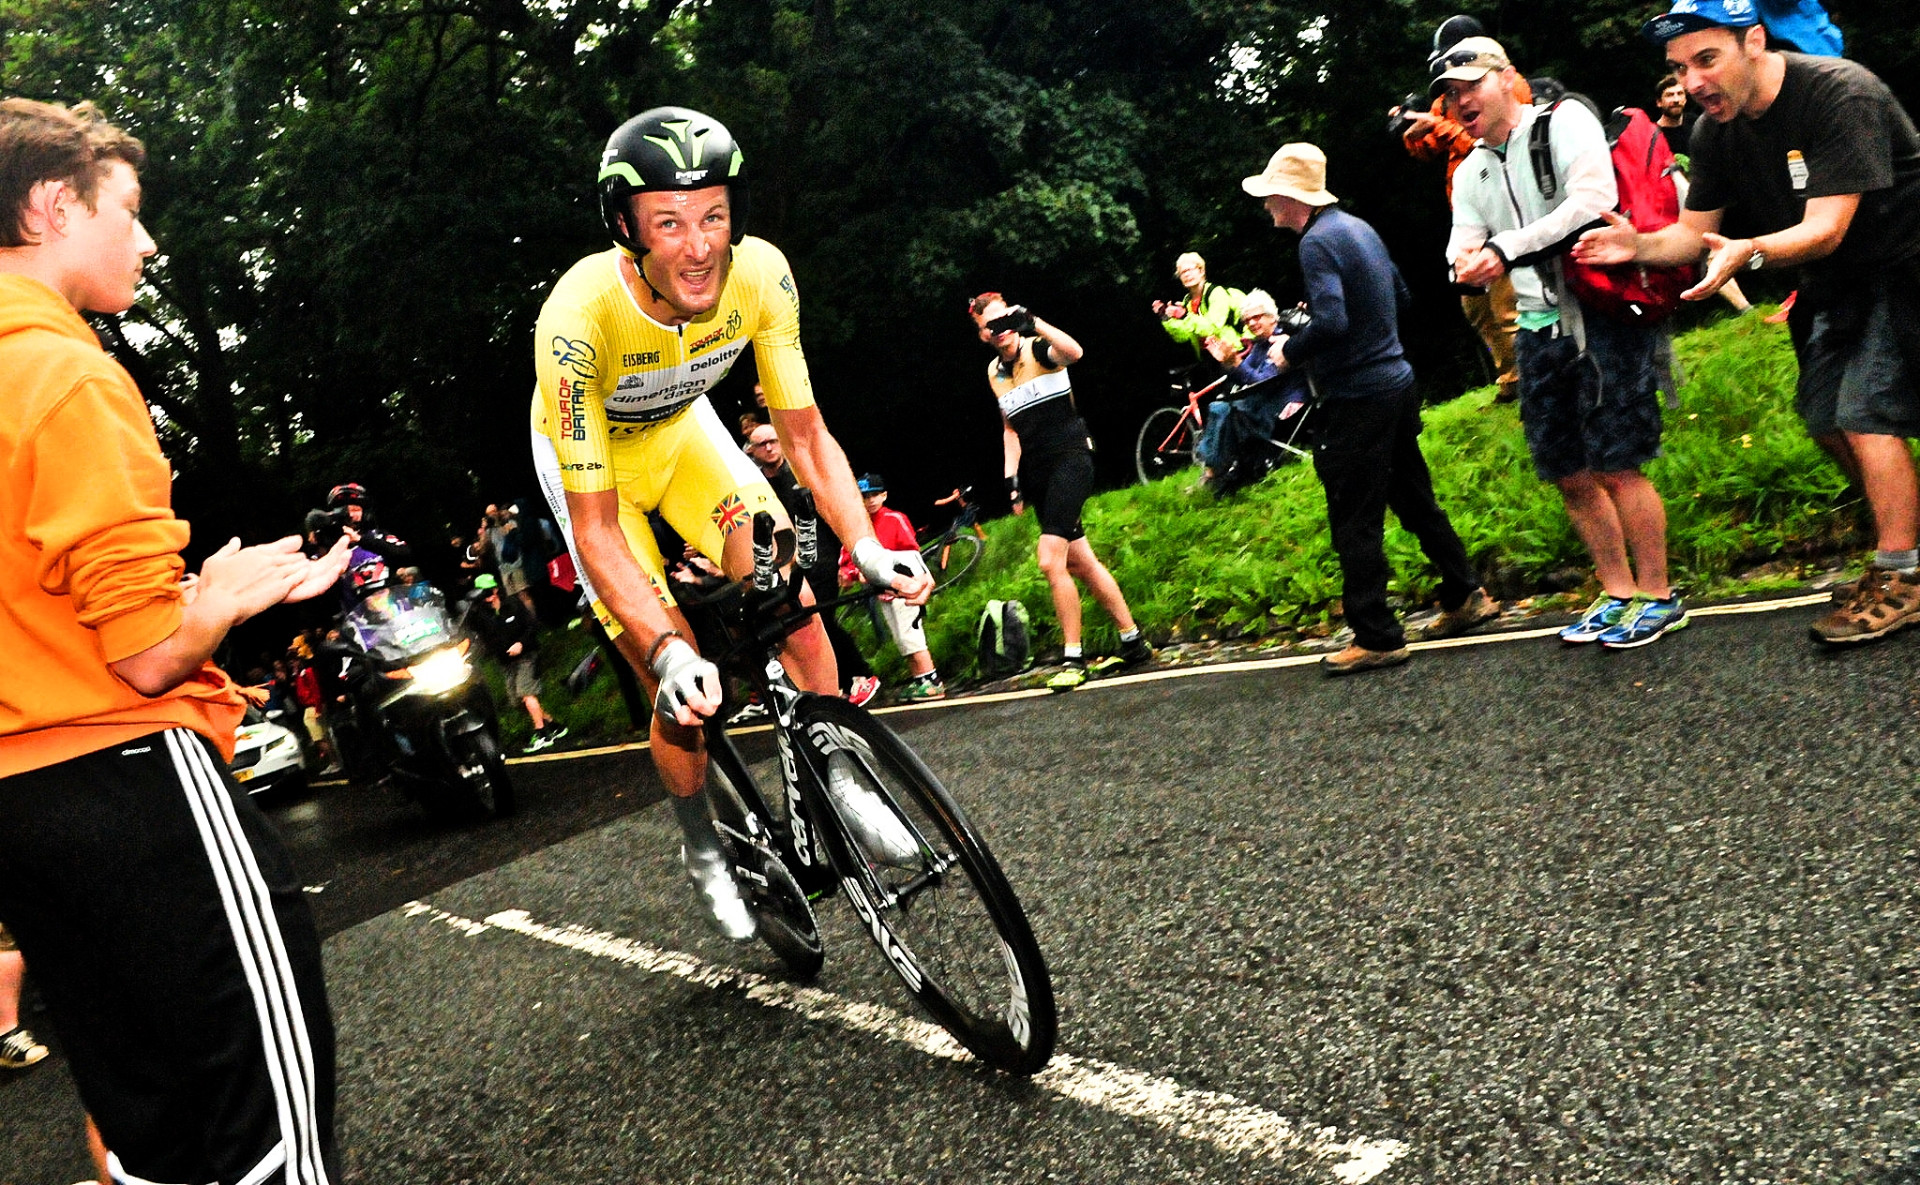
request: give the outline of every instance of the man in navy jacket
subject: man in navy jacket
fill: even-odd
[[[1423,632],[1428,639],[1462,633],[1497,615],[1500,606],[1486,594],[1457,534],[1434,499],[1430,475],[1418,444],[1421,424],[1413,374],[1398,337],[1398,314],[1409,291],[1376,232],[1364,221],[1334,207],[1337,200],[1325,187],[1326,157],[1315,145],[1286,144],[1271,159],[1264,174],[1242,180],[1245,192],[1262,199],[1276,226],[1300,234],[1299,257],[1311,320],[1304,329],[1280,340],[1268,355],[1283,371],[1305,370],[1322,400],[1313,459],[1326,496],[1333,545],[1342,566],[1344,613],[1355,637],[1352,645],[1322,661],[1327,673],[1337,675],[1403,663],[1410,657],[1402,625],[1385,601],[1389,571],[1384,552],[1384,512],[1390,506],[1440,572],[1441,616]]]

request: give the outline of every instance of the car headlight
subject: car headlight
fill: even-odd
[[[409,668],[416,690],[429,695],[438,694],[452,689],[465,682],[469,674],[469,666],[463,654],[457,650],[447,649],[436,653],[420,663]]]

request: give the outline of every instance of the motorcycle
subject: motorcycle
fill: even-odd
[[[429,584],[418,582],[410,586],[384,588],[367,595],[343,613],[340,642],[332,646],[345,663],[345,680],[359,739],[359,764],[389,775],[430,814],[455,818],[498,818],[513,813],[514,795],[501,745],[495,705],[470,656],[468,640],[457,635],[443,595]]]

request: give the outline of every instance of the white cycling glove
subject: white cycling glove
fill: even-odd
[[[711,715],[712,706],[704,714],[693,708],[692,701],[697,695],[716,708],[721,698],[719,673],[715,665],[704,659],[685,641],[676,638],[667,642],[653,661],[652,668],[659,682],[654,708],[656,712],[685,726],[697,724],[702,716]],[[682,718],[683,713],[691,713],[694,718],[689,721]]]
[[[883,588],[890,588],[894,579],[903,573],[897,569],[903,568],[908,576],[924,576],[928,574],[923,557],[916,551],[893,551],[887,549],[869,535],[857,541],[852,548],[853,561],[867,583]]]

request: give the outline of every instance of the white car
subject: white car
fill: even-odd
[[[229,766],[234,779],[254,795],[273,789],[305,790],[307,782],[305,754],[298,737],[286,727],[269,719],[256,707],[250,705],[237,732],[235,754]]]

